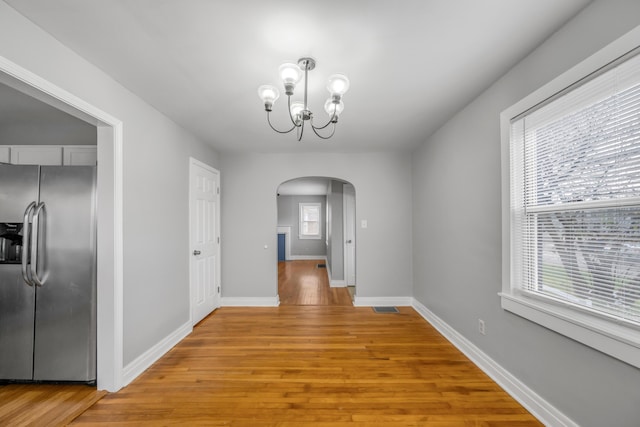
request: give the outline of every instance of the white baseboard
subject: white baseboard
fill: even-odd
[[[412,306],[419,314],[490,377],[545,425],[557,427],[579,427],[577,424],[532,390],[497,363],[470,341],[463,336],[418,301],[413,298]]]
[[[327,276],[328,274],[329,283],[330,287],[344,287],[346,286],[346,282],[342,279],[335,279],[337,280],[332,279],[332,275],[331,268],[330,264],[327,258],[326,262]]]
[[[412,306],[413,301],[413,297],[358,297],[356,294],[354,301],[354,306],[374,307],[375,306]]]
[[[221,297],[221,305],[222,307],[226,306],[231,307],[233,306],[238,307],[275,307],[279,306],[279,296],[273,297]]]
[[[343,279],[339,280],[330,280],[330,287],[347,287],[346,281]]]
[[[289,259],[286,260],[320,260],[325,262],[328,260],[327,259],[326,255],[291,255]]]
[[[330,287],[332,286],[332,282],[331,277],[332,277],[331,266],[327,258],[326,263],[326,267],[327,275]]]
[[[123,386],[126,386],[141,374],[164,355],[172,348],[192,332],[193,328],[190,322],[187,322],[180,327],[171,334],[145,352],[123,368]]]

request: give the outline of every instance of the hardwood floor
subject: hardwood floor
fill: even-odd
[[[421,426],[452,427],[469,426],[518,427],[537,426],[541,424],[446,340],[411,308],[400,308],[400,314],[377,314],[367,307],[325,306],[283,306],[274,308],[252,308],[226,307],[219,309],[200,323],[191,334],[131,384],[119,392],[105,396],[70,425],[75,426],[172,426],[181,425],[238,426],[315,426]]]
[[[296,260],[294,261],[278,262],[278,290],[281,305],[327,305],[348,306],[352,305],[351,297],[346,287],[330,287],[326,268],[318,268],[317,265],[326,262],[323,260]]]
[[[0,385],[0,426],[19,427],[17,426],[46,427],[65,426],[106,394],[106,391],[99,391],[94,387],[83,385],[8,384],[10,385]]]
[[[283,262],[278,264],[281,306],[276,308],[221,308],[198,324],[191,334],[131,384],[117,393],[107,395],[87,386],[0,385],[0,426],[112,426],[179,426],[183,425],[281,427],[293,426],[336,427],[344,426],[525,427],[542,425],[410,308],[400,307],[400,314],[377,314],[369,307],[353,307],[347,288],[329,288],[326,269],[316,267],[322,260]]]

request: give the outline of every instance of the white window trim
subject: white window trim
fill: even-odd
[[[313,239],[318,240],[322,238],[322,214],[321,203],[313,202],[300,202],[299,205],[299,214],[298,221],[299,219],[298,235],[299,239]],[[318,206],[319,218],[318,224],[319,226],[319,231],[317,235],[307,234],[302,234],[303,224],[303,206]]]
[[[501,125],[502,215],[502,292],[500,293],[502,308],[591,347],[636,367],[640,368],[640,330],[607,319],[589,315],[570,308],[525,295],[512,285],[511,268],[511,254],[512,248],[510,198],[510,130],[511,119],[521,114],[622,56],[640,45],[640,25],[633,30],[604,48],[501,113]]]

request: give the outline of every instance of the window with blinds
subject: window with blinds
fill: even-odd
[[[521,293],[633,326],[640,326],[640,54],[623,59],[512,120],[510,124],[511,246],[511,282]]]
[[[321,220],[320,216],[321,207],[321,203],[299,203],[299,239],[321,239]]]

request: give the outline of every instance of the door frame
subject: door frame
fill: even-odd
[[[217,253],[215,271],[215,281],[219,290],[216,290],[214,300],[214,310],[221,306],[221,241],[220,237],[221,225],[220,213],[221,211],[220,200],[221,176],[220,171],[209,165],[193,157],[190,157],[188,170],[189,176],[189,196],[188,200],[189,222],[189,251],[188,255],[189,275],[189,284],[190,318],[189,323],[193,325],[193,315],[195,307],[194,298],[194,279],[192,273],[192,251],[194,246],[192,229],[193,225],[192,220],[192,187],[193,167],[196,166],[207,170],[217,176],[216,209],[216,219],[215,224],[218,249]]]
[[[356,224],[356,206],[357,208],[355,186],[350,183],[345,183],[343,186],[343,242],[344,247],[343,252],[344,257],[343,266],[345,286],[358,286],[357,285],[356,261],[357,243],[356,233],[357,229]],[[352,221],[353,235],[353,265],[349,265],[348,258],[348,245],[346,242],[348,238],[346,234],[348,221]],[[350,186],[349,197],[353,197],[353,214],[349,216],[346,201],[347,197],[347,193],[344,188]],[[354,283],[351,285],[349,282],[349,272],[353,270]]]
[[[0,55],[0,82],[31,96],[97,127],[97,157],[99,166],[97,170],[97,197],[99,201],[97,209],[98,222],[97,235],[97,389],[115,392],[123,387],[123,135],[123,122],[118,119]]]

